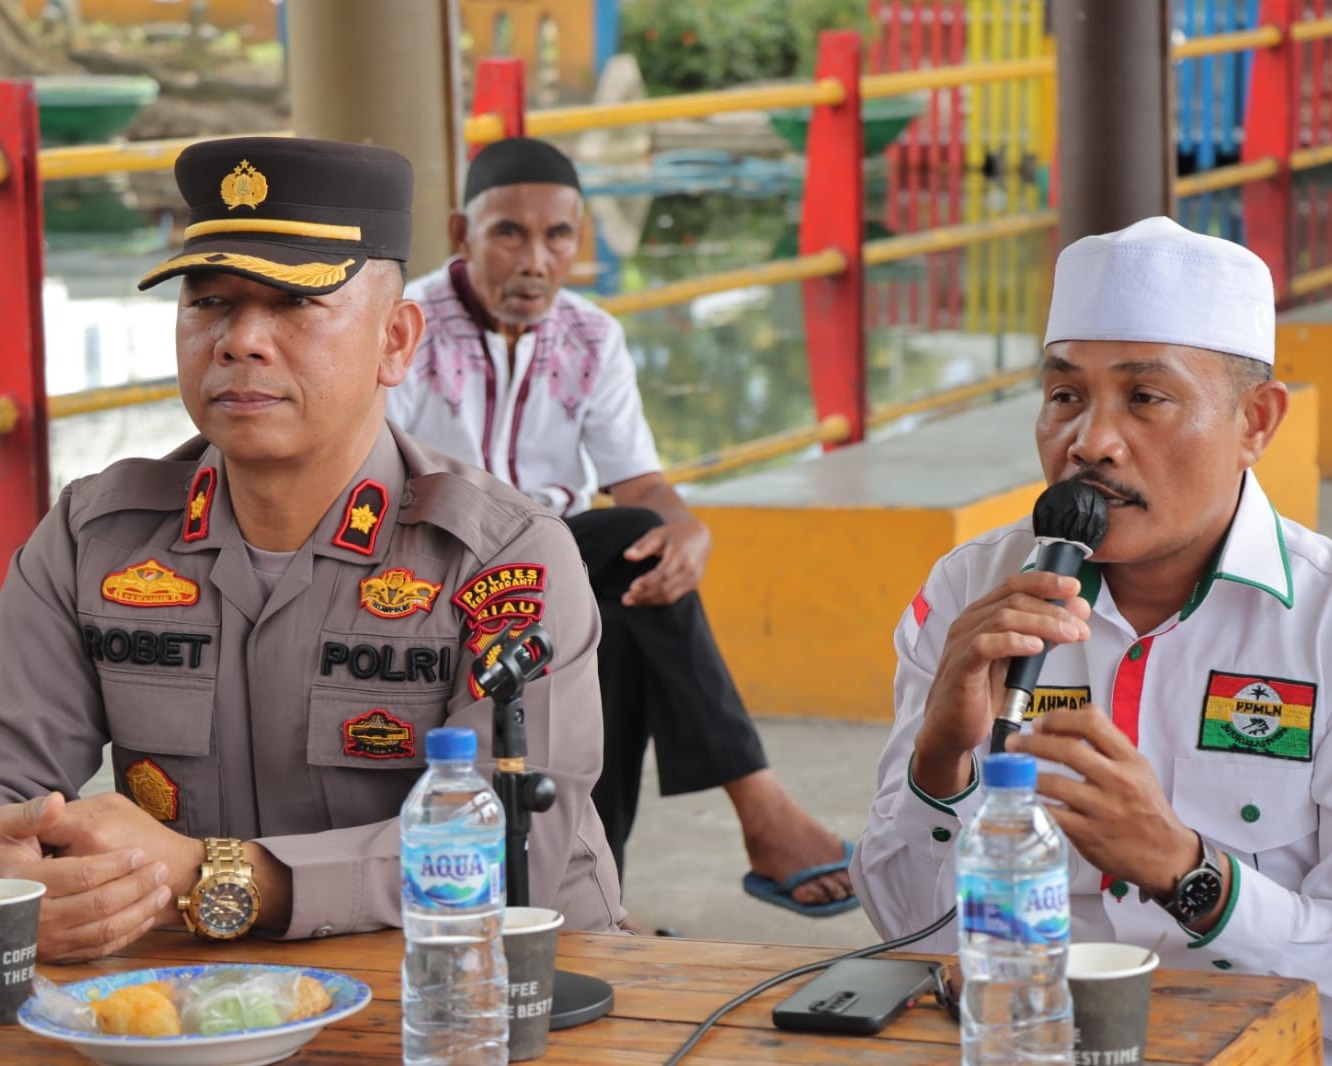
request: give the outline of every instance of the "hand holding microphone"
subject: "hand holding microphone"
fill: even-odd
[[[1086,482],[1071,480],[1052,484],[1038,498],[1033,510],[1033,524],[1038,546],[1034,569],[1075,577],[1083,563],[1100,545],[1108,529],[1108,511],[1104,497]],[[1050,645],[1048,641],[1039,653],[1011,659],[1005,682],[1005,697],[991,734],[991,752],[1002,752],[1008,735],[1020,730],[1024,715],[1031,705],[1034,688]]]

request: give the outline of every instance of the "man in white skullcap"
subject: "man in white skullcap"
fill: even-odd
[[[1075,578],[1029,568],[1037,552],[1030,518],[963,543],[937,563],[896,630],[895,723],[878,768],[878,791],[850,870],[856,891],[877,930],[887,939],[921,928],[955,904],[955,836],[981,803],[976,760],[987,753],[1009,659],[1050,645],[1025,722],[1006,747],[1041,759],[1038,790],[1070,840],[1071,941],[1159,942],[1162,966],[1281,974],[1317,981],[1324,994],[1324,1030],[1332,1033],[1332,837],[1320,837],[1320,824],[1332,814],[1332,745],[1324,745],[1328,662],[1332,652],[1332,542],[1275,513],[1251,469],[1272,439],[1287,409],[1287,389],[1272,378],[1275,332],[1273,285],[1264,262],[1240,245],[1187,231],[1166,218],[1150,218],[1117,232],[1077,240],[1058,257],[1040,380],[1043,400],[1035,430],[1046,481],[1083,480],[1105,497],[1109,531]],[[922,946],[924,950],[956,950],[955,922]]]

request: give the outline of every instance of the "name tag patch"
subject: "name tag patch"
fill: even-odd
[[[1313,725],[1317,687],[1315,683],[1211,671],[1200,724],[1199,749],[1243,753],[1300,761],[1311,761]]]
[[[1079,708],[1090,702],[1090,686],[1073,686],[1071,687],[1036,687],[1033,692],[1032,704],[1024,714],[1024,720],[1033,720],[1053,710]]]

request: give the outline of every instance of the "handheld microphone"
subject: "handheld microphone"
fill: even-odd
[[[1083,563],[1102,542],[1108,527],[1108,511],[1104,497],[1086,482],[1070,480],[1052,484],[1038,497],[1033,510],[1033,524],[1038,546],[1034,569],[1075,577]],[[1006,695],[992,729],[990,752],[1002,752],[1007,736],[1020,730],[1024,716],[1031,706],[1034,688],[1051,643],[1047,641],[1040,653],[1011,659],[1005,681]],[[1065,601],[1053,600],[1059,606]]]

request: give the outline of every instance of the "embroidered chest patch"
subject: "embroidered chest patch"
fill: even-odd
[[[429,612],[442,586],[417,578],[413,570],[399,567],[386,570],[380,576],[363,579],[360,583],[360,605],[371,613],[384,618],[399,618],[412,614],[419,610]]]
[[[138,806],[159,821],[174,821],[179,815],[179,789],[160,766],[150,759],[142,759],[130,765],[126,770],[125,779],[132,797]]]
[[[1200,724],[1199,749],[1246,753],[1300,761],[1311,761],[1312,731],[1316,701],[1315,683],[1211,671]]]
[[[102,583],[101,592],[104,599],[124,605],[143,608],[195,605],[199,597],[198,584],[177,574],[154,558],[141,563],[134,564],[123,570],[107,574]]]
[[[1090,686],[1074,686],[1070,687],[1035,687],[1031,706],[1023,713],[1024,720],[1032,720],[1054,710],[1079,708],[1090,701]]]
[[[343,754],[378,759],[410,758],[415,754],[413,724],[396,717],[383,708],[376,708],[358,717],[343,721]]]

